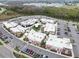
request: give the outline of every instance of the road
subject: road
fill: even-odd
[[[15,55],[14,57],[13,52],[8,49],[4,46],[1,46],[0,49],[0,58],[15,58]]]
[[[29,49],[31,49],[36,52],[40,54],[46,55],[50,58],[64,58],[64,56],[61,56],[54,53],[52,53],[49,51],[41,48],[28,43],[26,43],[20,40],[15,36],[10,33],[9,33],[5,30],[2,28],[2,24],[0,24],[0,31],[5,35],[9,37],[12,37],[14,39],[9,39],[11,42],[6,46],[10,46],[11,48],[9,49],[12,49],[16,47],[16,46],[20,46],[18,47],[22,48],[26,45]],[[74,30],[74,28],[72,26],[71,29],[73,29],[72,32],[74,38],[77,44],[74,48],[75,53],[74,51],[76,57],[78,57],[79,56],[79,52],[77,52],[79,49],[79,45],[78,47],[79,43],[78,36]],[[62,34],[63,34],[63,33],[62,32]],[[75,33],[75,34],[74,35],[74,33]],[[76,49],[76,50],[75,51],[75,49]]]
[[[26,44],[26,43],[20,40],[15,36],[9,33],[2,28],[2,24],[0,24],[0,31],[5,35],[9,37],[12,37],[14,39],[10,39],[11,41],[10,45],[9,43],[10,47],[15,48],[17,46],[19,46],[21,48],[26,45],[26,47],[27,45],[29,49],[30,48],[36,52],[40,53],[39,54],[43,54],[48,56],[50,58],[64,58],[64,56],[61,56],[50,52],[42,49],[38,47],[36,47],[30,44]],[[41,51],[42,52],[40,52],[40,51]]]

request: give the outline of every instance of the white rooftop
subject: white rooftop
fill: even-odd
[[[25,28],[20,25],[17,26],[17,28],[22,32],[26,32],[24,31],[28,28]]]
[[[20,32],[24,33],[26,29],[26,28],[23,27],[19,25],[17,27],[11,28],[10,29],[12,32],[17,33],[15,32]]]
[[[36,32],[32,29],[28,35],[27,37],[31,40],[40,42],[45,38],[46,34],[38,32]]]
[[[17,26],[16,28],[10,28],[10,32],[11,31],[14,33],[21,32],[18,28],[17,30]]]
[[[14,22],[3,22],[4,25],[8,28],[17,26],[18,24]]]
[[[55,32],[56,30],[56,28],[57,24],[46,23],[44,30],[44,31],[51,32],[49,31]]]
[[[72,44],[70,43],[70,39],[66,38],[57,38],[57,36],[53,35],[50,34],[48,40],[46,41],[46,45],[49,45],[53,47],[60,48],[65,48],[72,49]]]
[[[55,20],[43,18],[41,19],[40,20],[44,23],[48,23],[46,22],[50,23],[54,23]]]
[[[20,23],[25,26],[27,25],[31,25],[35,23],[38,19],[29,19]]]

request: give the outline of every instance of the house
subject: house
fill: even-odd
[[[46,34],[38,32],[37,32],[32,29],[29,33],[27,37],[29,39],[29,43],[30,42],[36,45],[40,46],[40,43],[43,42],[41,41],[45,39]]]
[[[48,40],[46,41],[46,48],[54,52],[63,53],[65,55],[69,56],[69,55],[72,56],[72,45],[69,38],[57,38],[57,36],[56,35],[51,35],[50,33]],[[64,52],[66,52],[66,54]],[[65,51],[63,52],[63,51]]]

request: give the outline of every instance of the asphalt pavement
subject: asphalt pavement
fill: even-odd
[[[10,46],[11,48],[15,48],[16,46],[19,46],[21,48],[26,45],[29,49],[32,49],[34,51],[40,54],[47,55],[49,58],[64,58],[64,56],[58,55],[54,53],[52,53],[48,51],[40,48],[40,47],[37,47],[33,45],[28,43],[26,44],[26,43],[18,39],[18,38],[10,33],[9,33],[6,30],[3,29],[2,24],[0,23],[0,32],[2,32],[3,34],[8,37],[12,37],[13,39],[9,39],[11,41],[7,46]],[[72,29],[73,32],[72,33],[76,43],[77,44],[76,47],[74,47],[74,51],[76,51],[74,52],[77,58],[79,56],[79,51],[78,50],[79,50],[79,39],[78,40],[79,36],[76,33],[73,27],[70,28]],[[8,54],[5,56],[5,54],[1,55],[1,52],[0,52],[0,56],[2,56],[2,57],[9,57],[7,56]],[[75,50],[75,49],[77,49]],[[63,33],[62,33],[63,34]],[[1,50],[0,50],[1,51]],[[11,57],[12,57],[12,56]]]
[[[7,47],[1,46],[0,49],[0,58],[15,58],[15,55],[14,57],[13,52],[6,48]]]
[[[39,54],[43,54],[48,56],[50,58],[63,58],[65,57],[52,53],[51,53],[47,51],[34,46],[30,44],[26,44],[26,43],[20,40],[15,36],[9,33],[5,30],[3,28],[1,23],[0,26],[0,30],[3,34],[4,35],[8,37],[10,37],[14,38],[9,40],[12,42],[7,45],[13,48],[15,48],[17,46],[21,47],[20,48],[26,45],[26,47],[27,45],[29,49],[30,48],[36,52],[40,53]],[[40,52],[40,51],[41,51],[42,52]]]

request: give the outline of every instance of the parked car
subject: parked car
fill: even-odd
[[[44,55],[40,55],[40,58],[48,58],[48,56]]]
[[[37,57],[36,55],[37,55],[36,51],[33,55],[34,58],[38,58]]]
[[[13,39],[13,37],[9,37],[12,39]]]
[[[29,52],[29,48],[28,50],[27,48],[25,52]]]
[[[48,56],[44,55],[43,54],[43,58],[48,58]]]
[[[30,50],[30,54],[31,56],[34,52],[35,51]]]
[[[79,34],[78,32],[77,34]]]
[[[25,52],[23,49],[23,52],[35,58],[47,58],[49,57],[45,55],[41,55],[37,53],[30,49],[26,48]]]

